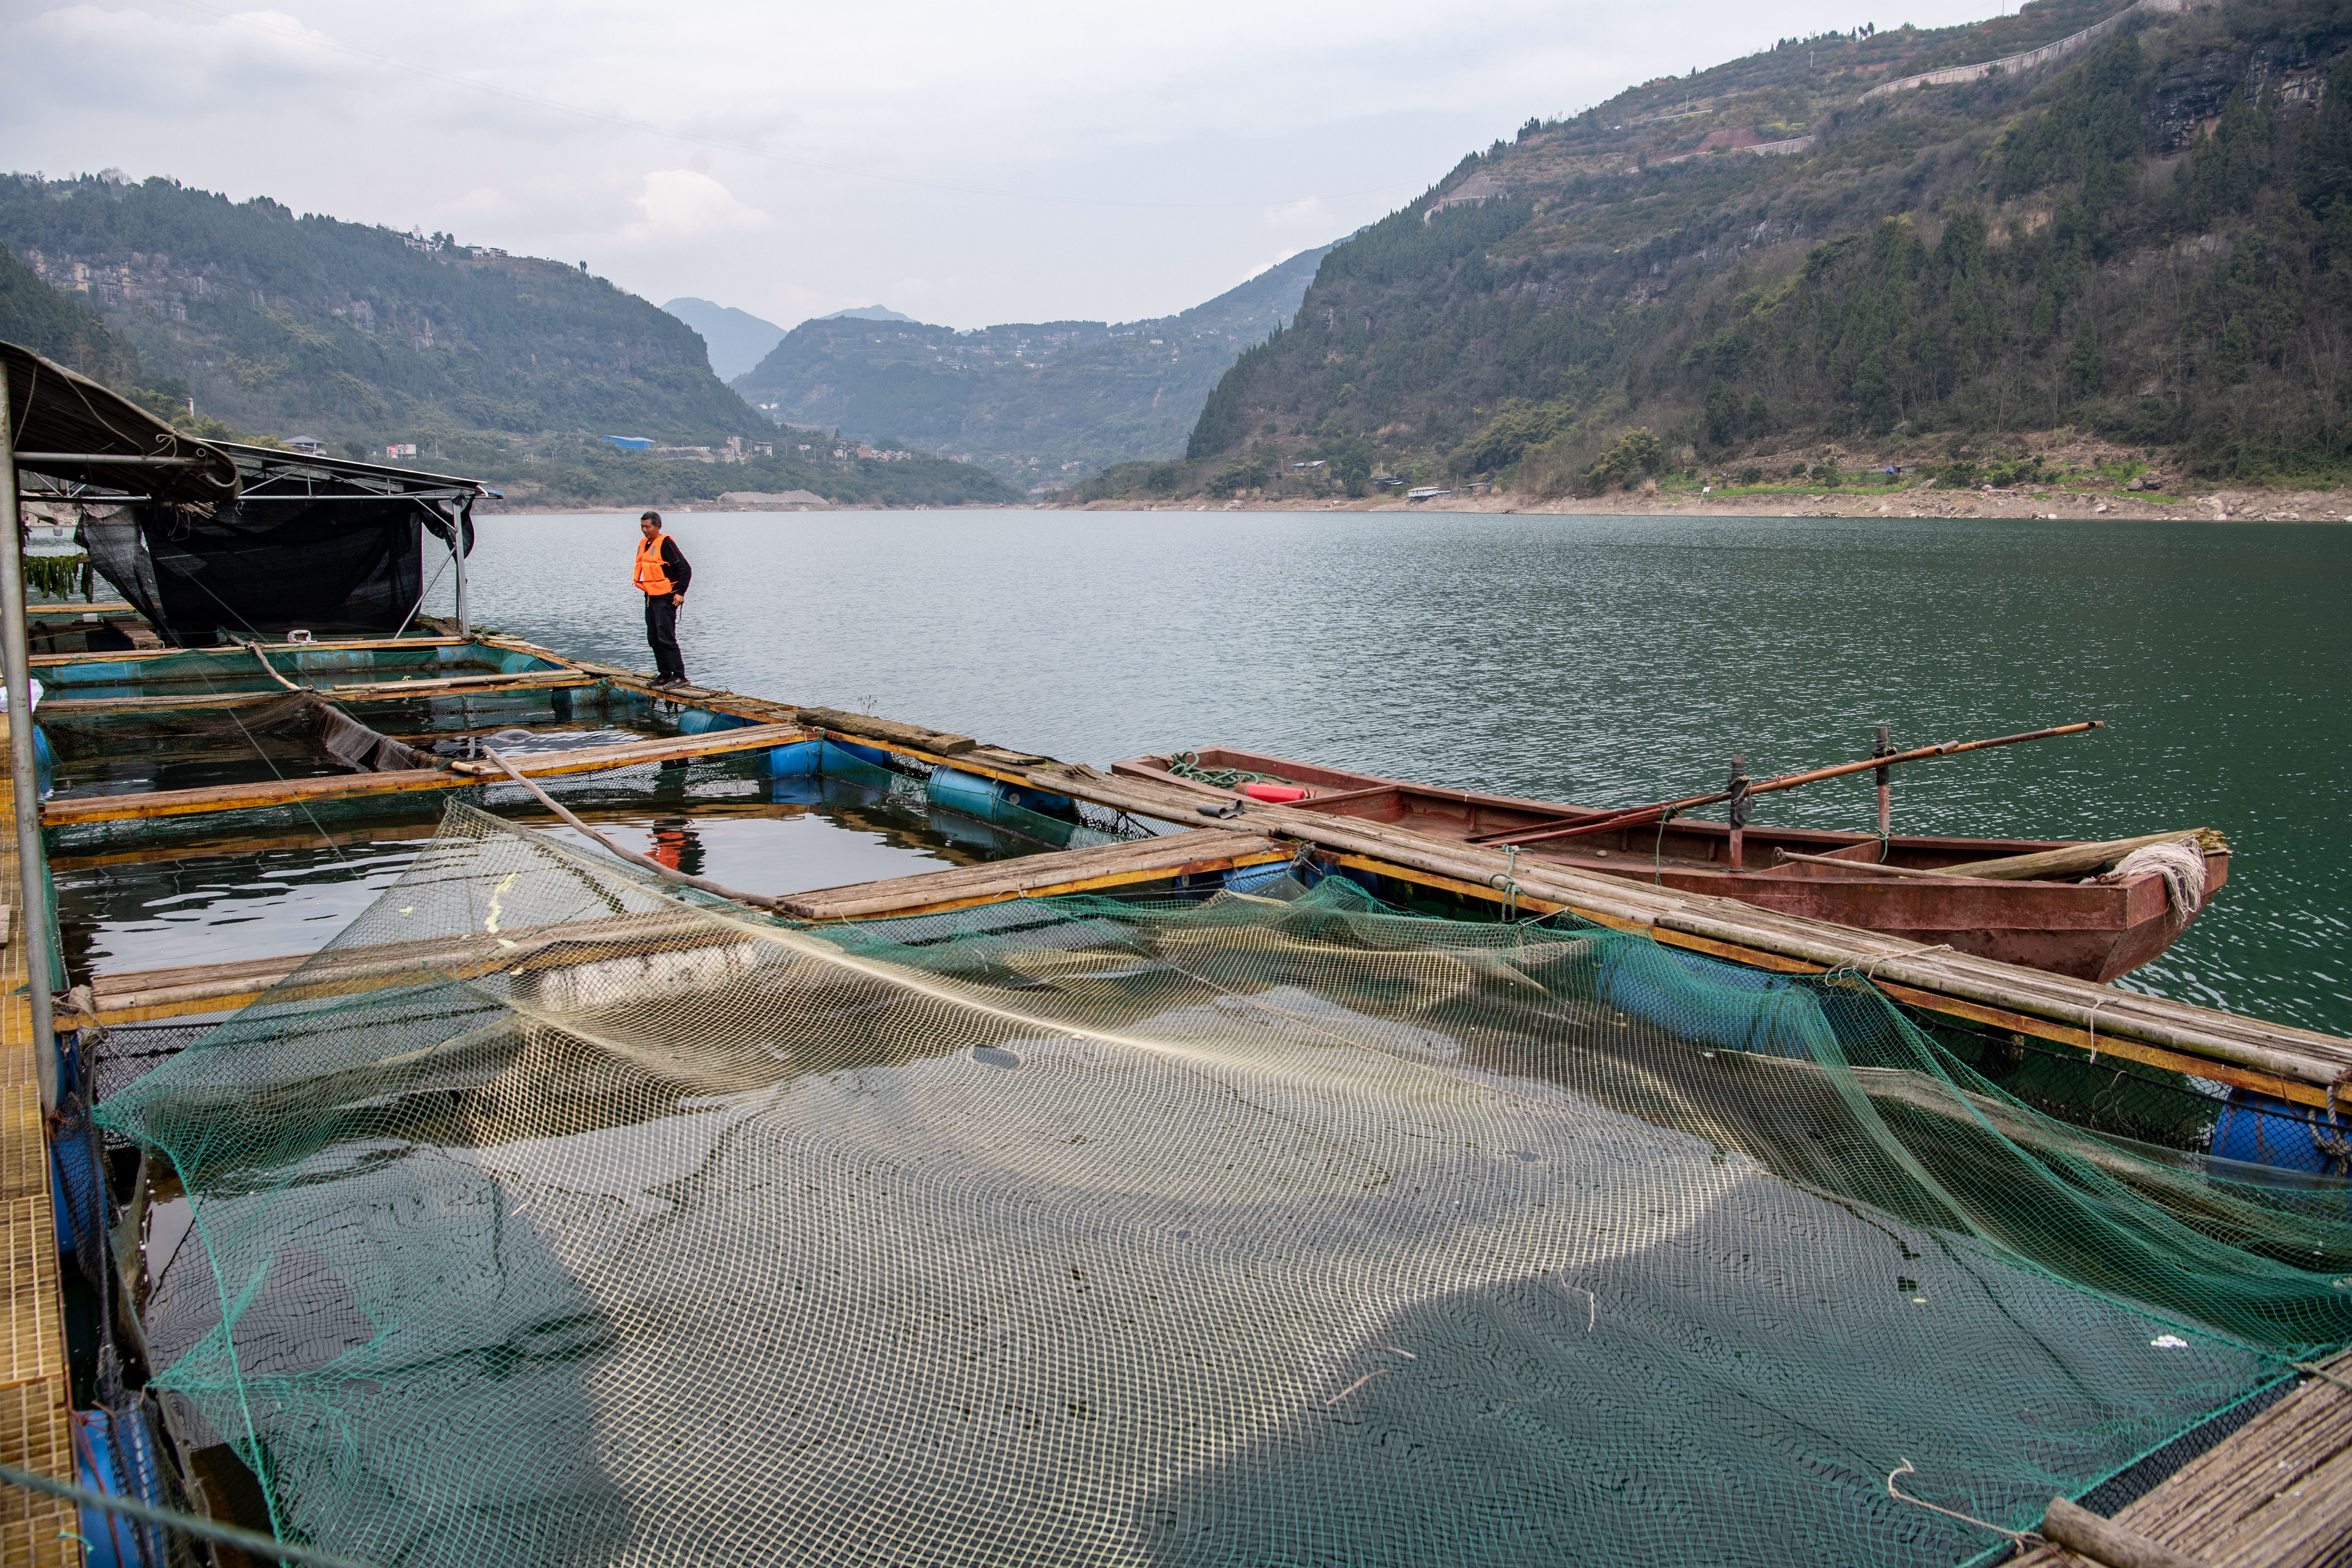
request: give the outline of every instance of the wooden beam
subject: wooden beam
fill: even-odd
[[[276,780],[175,791],[57,799],[43,804],[43,825],[49,828],[87,823],[188,816],[464,787],[490,782],[481,771],[501,777],[489,764],[459,763],[447,769],[403,770],[286,781]],[[548,753],[517,760],[518,770],[531,777],[551,776],[772,748],[809,737],[795,726],[766,726]]]
[[[940,912],[1024,898],[1053,896],[1287,861],[1294,852],[1255,835],[1193,830],[1161,837],[1016,858],[789,895],[780,901],[784,912],[809,921],[846,921]]]
[[[126,1023],[231,1010],[249,1005],[302,971],[301,985],[283,994],[286,1000],[316,1000],[359,994],[415,984],[421,975],[438,974],[462,979],[515,966],[560,966],[652,951],[725,943],[742,940],[740,934],[707,922],[682,908],[424,941],[386,943],[226,963],[93,975],[92,994],[101,1024]]]
[[[182,839],[164,845],[51,856],[48,863],[54,871],[96,870],[117,867],[168,864],[215,857],[260,854],[339,845],[422,841],[434,836],[436,819],[413,817],[400,820],[366,822],[331,829],[260,834],[226,834],[219,837]],[[807,804],[735,800],[694,802],[693,816],[698,823],[716,818],[795,818],[814,809]],[[653,807],[628,804],[583,806],[576,814],[593,823],[626,825],[643,819]],[[533,803],[528,809],[500,808],[496,814],[509,821],[553,821]]]
[[[77,620],[84,614],[102,616],[125,616],[137,614],[137,608],[124,600],[86,602],[28,602],[26,607],[28,616],[36,618],[52,618],[68,616]]]
[[[519,674],[383,681],[310,689],[332,701],[353,703],[455,694],[495,694],[501,691],[567,689],[596,684],[596,678],[568,671],[547,671]],[[42,702],[40,713],[58,715],[181,710],[223,710],[278,700],[288,694],[282,686],[259,691],[113,698],[61,698]]]
[[[472,676],[374,681],[317,688],[322,695],[337,700],[357,701],[460,692],[566,688],[596,684],[597,678],[568,669]]]
[[[189,655],[243,658],[248,650],[241,645],[223,645],[201,647],[170,647],[31,656],[31,664],[37,668],[85,663],[146,659]],[[318,640],[308,643],[269,643],[261,645],[266,651],[296,653],[326,649],[348,650],[390,648],[421,648],[432,647],[469,645],[478,639],[453,637],[390,639]]]

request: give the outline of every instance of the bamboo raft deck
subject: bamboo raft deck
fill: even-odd
[[[2314,1376],[2115,1514],[2115,1524],[2206,1568],[2342,1568],[2352,1562],[2352,1352],[2326,1364],[2330,1377]],[[2012,1568],[2054,1568],[2098,1562],[2055,1545],[2043,1545],[2011,1558]]]
[[[12,921],[0,952],[0,1205],[5,1205],[6,1335],[0,1361],[0,1462],[70,1483],[76,1469],[70,1424],[70,1386],[59,1278],[60,1259],[26,980],[26,944],[17,922]],[[0,1564],[78,1564],[83,1561],[76,1509],[62,1500],[12,1488],[0,1491]],[[17,860],[14,835],[0,835],[0,887],[16,888]],[[13,809],[13,787],[0,772],[0,816]],[[5,734],[6,718],[0,715],[0,737]]]

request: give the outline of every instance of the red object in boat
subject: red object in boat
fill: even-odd
[[[1958,879],[1934,882],[1801,862],[1772,864],[1776,849],[1927,871],[1972,861],[2063,848],[2072,842],[1897,836],[1883,843],[1875,835],[1779,828],[1750,824],[1744,828],[1746,870],[1729,868],[1728,825],[1685,816],[1520,846],[1521,858],[1664,887],[1716,896],[2096,982],[2108,982],[2158,957],[2189,923],[2174,916],[2163,878],[2150,873],[2119,883]],[[1320,792],[1289,804],[1462,840],[1581,816],[1606,817],[1608,810],[1430,786],[1221,747],[1186,754],[1198,767],[1276,774]],[[1174,775],[1162,755],[1114,763],[1114,773],[1172,783],[1208,796],[1230,799],[1234,793]],[[2206,853],[2206,902],[2226,883],[2230,856],[2225,851]]]
[[[1243,786],[1240,793],[1253,799],[1274,804],[1287,804],[1302,801],[1307,798],[1311,792],[1304,788],[1254,782]]]

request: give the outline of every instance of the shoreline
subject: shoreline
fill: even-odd
[[[1540,515],[1779,517],[1783,518],[2008,518],[2024,521],[2063,520],[2352,522],[2352,489],[2281,492],[2221,487],[2192,496],[2101,491],[2021,490],[1989,491],[1928,490],[1914,487],[1885,491],[1747,492],[1706,495],[1680,491],[1618,492],[1598,497],[1538,498],[1509,493],[1447,497],[1419,503],[1378,497],[1207,501],[1098,501],[1048,509],[1078,510],[1441,512]]]
[[[2026,521],[2063,520],[2352,522],[2352,489],[2338,487],[2326,490],[2274,491],[2221,487],[2198,494],[2154,496],[2121,491],[1960,491],[1908,488],[1888,491],[1749,492],[1704,495],[1684,491],[1620,492],[1596,497],[1540,498],[1504,492],[1412,502],[1386,497],[1121,500],[899,507],[861,502],[825,507],[668,506],[659,509],[672,516],[751,515],[895,511],[1318,512],[1625,516],[1716,516],[1767,518],[2004,518]],[[642,503],[530,504],[476,507],[475,517],[625,513]]]

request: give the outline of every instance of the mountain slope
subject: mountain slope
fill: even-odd
[[[2247,0],[2192,10],[2045,0],[1976,27],[1797,43],[1688,78],[1654,81],[1569,122],[1529,121],[1517,141],[1472,156],[1425,197],[1333,249],[1290,330],[1242,357],[1206,405],[1187,449],[1201,472],[1237,470],[1268,435],[1324,444],[1370,441],[1395,468],[1416,459],[1467,473],[1517,468],[1521,483],[1559,492],[1654,468],[1831,441],[1954,463],[2010,449],[2021,433],[2070,426],[2140,447],[2176,447],[2207,472],[2239,476],[2338,469],[2352,458],[2352,26],[2345,0]],[[2035,49],[2126,10],[2112,28],[2053,62],[1956,83],[1862,96],[1899,77]],[[1661,437],[1656,453],[1601,462],[1628,430]]]
[[[520,438],[563,432],[621,432],[698,443],[766,431],[709,372],[701,341],[683,323],[576,267],[302,215],[263,197],[240,204],[159,178],[131,186],[93,177],[51,183],[22,174],[0,179],[0,238],[48,282],[77,294],[137,350],[147,375],[194,397],[200,412],[247,428],[310,435],[362,448],[411,440],[476,466]]]
[[[667,300],[661,309],[688,325],[704,340],[711,371],[722,380],[731,380],[758,363],[783,336],[786,329],[739,309],[693,297],[682,297]]]
[[[4,247],[0,247],[0,340],[22,344],[91,378],[120,386],[131,385],[138,374],[137,354],[94,313],[47,283]]]
[[[1087,321],[1005,324],[961,333],[948,327],[846,317],[803,322],[735,385],[744,397],[778,421],[971,455],[976,462],[1039,488],[1124,460],[1174,455],[1179,450],[1212,386],[1241,351],[1268,335],[1293,313],[1327,247],[1296,256],[1223,295],[1175,316],[1115,325]]]

